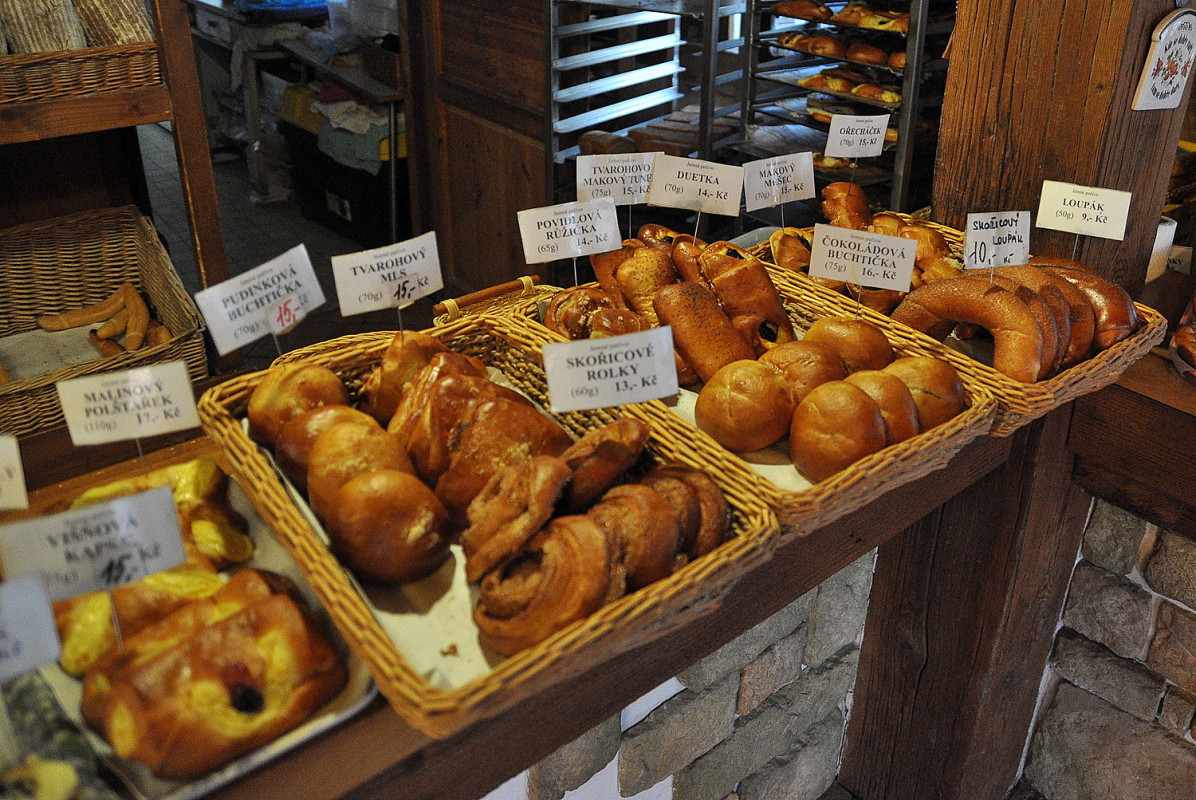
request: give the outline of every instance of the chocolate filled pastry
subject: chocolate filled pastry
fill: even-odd
[[[701,388],[694,406],[695,425],[728,449],[735,452],[750,452],[768,447],[785,436],[795,404],[781,372],[773,365],[754,360],[735,361],[723,367]]]
[[[619,307],[625,307],[625,301],[615,276],[618,266],[633,255],[636,249],[645,246],[643,242],[637,239],[625,239],[619,249],[590,255],[589,260],[597,281],[602,289],[615,300]]]
[[[361,580],[387,585],[397,585],[421,579],[435,571],[449,556],[449,541],[446,510],[428,487],[416,476],[394,469],[380,469],[358,474],[343,484],[337,492],[333,506],[327,513],[326,524],[333,550],[341,561]]]
[[[469,504],[495,474],[538,455],[560,456],[572,442],[568,434],[558,423],[529,404],[506,398],[496,398],[477,405],[472,416],[460,425],[451,447],[450,467],[436,481],[435,492],[450,514],[450,520],[456,528],[463,528],[467,522],[466,511]]]
[[[880,407],[864,390],[845,381],[831,381],[816,387],[798,406],[793,415],[790,433],[790,455],[799,473],[814,484],[830,477],[864,457],[880,450],[886,445],[887,433]]]
[[[629,417],[622,417],[616,421],[588,432],[565,450],[561,457],[572,473],[561,504],[564,513],[573,513],[583,511],[608,489],[638,460],[649,440],[650,428],[645,422]]]
[[[503,655],[513,655],[546,639],[569,625],[590,615],[618,593],[613,554],[606,535],[595,520],[586,515],[569,515],[554,518],[532,538],[527,547],[486,574],[479,585],[478,602],[472,614],[483,644]]]
[[[637,233],[637,238],[647,246],[671,256],[673,245],[678,233],[664,225],[653,223],[648,223],[640,227]]]
[[[1069,267],[1045,266],[1046,271],[1065,279],[1084,294],[1092,307],[1095,317],[1095,328],[1092,347],[1097,351],[1106,349],[1126,339],[1136,331],[1138,323],[1137,309],[1128,293],[1117,283],[1093,271]]]
[[[679,277],[672,261],[671,253],[645,246],[637,249],[632,257],[620,264],[616,273],[616,278],[628,306],[649,321],[651,327],[659,327],[659,321],[653,306],[653,298],[662,287],[677,282]]]
[[[953,418],[963,411],[966,406],[965,393],[960,377],[954,367],[947,362],[936,358],[920,356],[907,356],[895,360],[882,370],[901,379],[910,391],[917,409],[920,430],[926,431]]]
[[[336,495],[342,485],[357,474],[378,469],[393,469],[413,474],[415,470],[404,446],[397,436],[387,433],[372,418],[369,425],[356,422],[341,422],[331,425],[317,436],[310,449],[308,461],[307,486],[309,503],[314,513],[322,519],[327,519],[329,514],[336,506]]]
[[[448,347],[433,336],[418,331],[402,330],[397,332],[384,353],[380,363],[367,379],[363,387],[363,400],[361,410],[373,416],[381,425],[386,426],[395,412],[407,385],[436,353],[449,351]]]
[[[804,339],[776,346],[760,356],[758,361],[774,366],[781,372],[787,389],[795,406],[816,386],[831,380],[843,380],[847,375],[842,359],[836,350],[824,343]]]
[[[276,439],[274,455],[280,469],[300,490],[306,490],[309,459],[312,446],[319,435],[333,425],[342,422],[355,422],[369,427],[376,424],[376,420],[367,413],[345,406],[322,406],[307,411],[289,420],[282,426]]]
[[[846,381],[861,388],[878,404],[885,424],[887,445],[895,444],[917,435],[921,430],[917,407],[911,392],[905,383],[897,376],[891,373],[879,370],[863,370],[846,377]]]
[[[1030,308],[1014,294],[984,279],[962,277],[925,284],[911,291],[891,314],[893,319],[940,340],[945,339],[958,321],[986,328],[994,340],[993,368],[1018,382],[1035,382],[1043,370],[1043,334]]]
[[[557,502],[566,488],[571,476],[569,466],[563,459],[551,456],[536,456],[494,476],[468,506],[466,514],[469,525],[461,534],[460,540],[466,559],[466,578],[471,583],[478,583],[483,576],[509,556],[521,550],[555,513]]]
[[[687,281],[663,287],[654,298],[654,306],[661,324],[671,325],[674,345],[681,357],[704,381],[709,379],[723,366],[737,360],[755,358],[754,350],[735,327],[720,305],[713,291],[706,284]]]
[[[769,244],[774,264],[792,272],[806,272],[810,264],[811,254],[809,247],[805,240],[798,232],[796,228],[788,227],[782,227],[769,236]]]
[[[678,550],[680,526],[677,514],[667,500],[649,486],[634,483],[620,485],[608,490],[586,514],[594,519],[612,542],[618,542],[619,558],[626,572],[628,591],[640,588],[670,575],[675,569]]]
[[[623,304],[617,302],[605,289],[586,286],[579,286],[565,289],[554,296],[544,313],[544,325],[555,332],[571,340],[589,339],[591,335],[593,314],[598,310],[619,307]]]
[[[706,248],[699,260],[702,270],[734,326],[758,355],[773,346],[796,339],[796,334],[783,306],[782,300],[763,263],[756,257],[730,242],[716,242]]]
[[[689,234],[678,234],[674,239],[671,255],[675,267],[682,280],[700,282],[704,280],[698,261],[701,254],[707,246],[706,242]]]
[[[312,408],[327,405],[349,405],[349,395],[340,377],[326,367],[309,362],[294,362],[270,368],[253,390],[248,401],[247,415],[250,436],[258,441],[273,445],[280,429],[289,419]]]
[[[641,483],[660,490],[658,480],[679,480],[693,489],[697,497],[699,522],[697,530],[687,542],[683,541],[679,545],[691,561],[714,550],[726,540],[730,533],[730,508],[721,489],[706,473],[694,468],[679,464],[666,464],[654,468],[641,479]]]
[[[840,356],[847,374],[866,369],[881,369],[893,361],[895,354],[887,338],[879,328],[866,320],[850,317],[827,317],[815,321],[807,331],[802,341],[822,344],[832,349]]]

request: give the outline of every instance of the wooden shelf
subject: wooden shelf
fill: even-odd
[[[92,93],[51,100],[10,103],[0,105],[0,145],[26,142],[55,137],[94,132],[170,120],[172,115],[172,105],[169,93],[163,83],[114,92]]]

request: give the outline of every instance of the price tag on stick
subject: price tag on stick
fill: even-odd
[[[814,229],[809,270],[810,277],[822,277],[870,288],[909,291],[917,247],[914,240],[822,224],[817,224]]]
[[[827,156],[849,158],[874,157],[882,154],[885,141],[885,134],[890,118],[890,114],[862,116],[836,114],[832,116],[827,143],[824,151]]]
[[[1035,223],[1037,227],[1117,240],[1124,239],[1132,193],[1118,190],[1084,186],[1070,183],[1046,180],[1043,184],[1039,207]]]
[[[331,260],[341,315],[348,316],[392,307],[405,308],[418,300],[443,288],[443,282],[435,232],[430,231],[420,236],[400,243],[352,254],[333,256]]]
[[[0,585],[0,683],[55,661],[61,656],[61,644],[56,627],[52,605],[43,579],[39,576],[24,576],[3,581]]]
[[[23,472],[18,439],[14,436],[0,435],[0,510],[24,509],[28,507],[28,497]]]
[[[522,239],[525,259],[528,264],[543,263],[559,259],[579,257],[618,249],[621,243],[615,205],[609,197],[518,211],[517,217]]]
[[[578,156],[576,160],[576,191],[578,200],[589,200],[605,197],[612,199],[616,205],[631,205],[645,202],[655,153],[602,154]]]
[[[176,362],[111,373],[105,373],[62,381],[55,385],[72,440],[75,445],[88,445],[135,439],[194,428],[200,425],[192,388],[184,362]]]
[[[647,202],[651,205],[683,209],[728,216],[738,216],[743,190],[743,167],[665,155],[657,153],[654,158],[652,174],[649,184]]]
[[[749,213],[762,208],[778,206],[788,202],[808,199],[816,196],[812,152],[800,152],[745,163],[743,168],[746,209]]]
[[[543,345],[543,355],[551,411],[558,412],[602,408],[668,397],[678,394],[678,386],[671,331],[668,325],[646,331],[605,338]]]
[[[51,600],[55,602],[89,592],[115,588],[183,563],[185,556],[176,508],[170,487],[160,487],[136,494],[50,516],[17,522],[0,528],[0,556],[5,566],[6,576],[40,575],[44,577]]]
[[[989,213],[968,213],[966,220],[965,230],[964,269],[990,268],[1028,263],[1029,256],[1030,211],[1009,211]]]

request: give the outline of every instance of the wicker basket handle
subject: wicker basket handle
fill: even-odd
[[[480,290],[455,299],[449,299],[435,305],[432,312],[436,316],[447,315],[449,321],[457,319],[463,314],[462,308],[494,298],[519,289],[525,293],[530,292],[533,287],[541,282],[540,276],[534,275],[527,275],[520,278]]]

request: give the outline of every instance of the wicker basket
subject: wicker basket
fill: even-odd
[[[192,299],[187,295],[151,223],[133,206],[87,212],[0,230],[0,306],[7,311],[0,323],[0,338],[36,329],[36,318],[101,301],[125,281],[135,284],[147,298],[153,315],[175,334],[169,342],[106,358],[99,358],[0,385],[0,429],[11,435],[23,435],[64,423],[55,383],[68,378],[183,360],[193,382],[208,376],[202,321]]]
[[[206,392],[198,404],[205,431],[223,447],[233,473],[304,570],[323,603],[349,643],[369,666],[382,692],[405,720],[430,736],[442,738],[467,723],[491,716],[525,699],[528,683],[537,685],[602,662],[614,654],[636,648],[717,607],[731,587],[748,570],[767,559],[776,541],[777,519],[755,492],[755,481],[743,466],[701,441],[677,434],[657,415],[669,413],[661,409],[642,412],[654,425],[648,451],[654,460],[684,463],[707,471],[721,486],[732,508],[734,536],[715,550],[666,578],[619,599],[541,643],[497,664],[490,672],[456,688],[440,689],[416,671],[380,624],[365,593],[328,550],[309,517],[300,510],[265,454],[247,437],[241,422],[251,393],[266,373],[258,372],[234,378]],[[534,399],[546,405],[546,386],[536,337],[519,324],[491,315],[471,315],[427,331],[456,350],[478,357]],[[376,332],[345,337],[291,352],[275,363],[305,360],[328,366],[344,379],[352,394],[379,362],[394,332]],[[605,410],[555,415],[574,436],[617,418]]]
[[[538,276],[524,276],[519,279],[501,284],[454,299],[447,300],[434,307],[434,324],[443,324],[457,319],[465,315],[490,314],[501,316],[524,315],[541,300],[550,298],[560,291],[560,287],[541,284]]]
[[[133,44],[51,52],[0,56],[0,104],[61,98],[98,92],[122,90],[162,83],[157,45],[152,42]]]
[[[1143,356],[1165,338],[1166,320],[1158,311],[1136,303],[1140,323],[1138,331],[1129,338],[1050,378],[1033,383],[1018,382],[988,366],[878,312],[862,307],[848,297],[816,284],[805,275],[782,269],[772,264],[770,246],[766,240],[752,251],[764,260],[778,288],[827,314],[857,314],[884,326],[910,350],[943,358],[972,374],[986,385],[999,404],[990,436],[1007,436],[1018,428],[1082,395],[1096,391],[1116,381],[1129,365]],[[919,220],[919,224],[936,229],[945,237],[957,255],[963,251],[963,233],[937,223]]]

